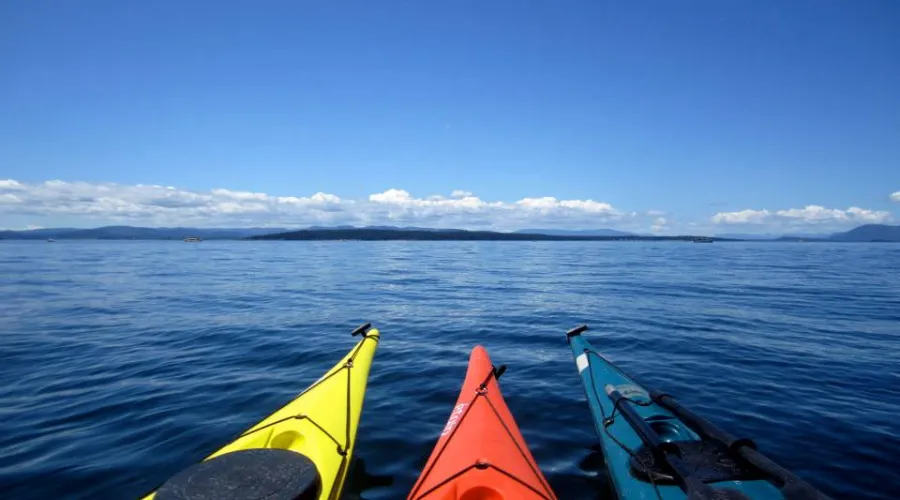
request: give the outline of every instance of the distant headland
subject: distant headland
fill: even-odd
[[[310,229],[263,235],[252,236],[247,238],[253,240],[344,240],[389,241],[407,240],[420,241],[705,241],[717,241],[726,239],[686,235],[676,236],[638,235],[626,233],[616,234],[560,234],[513,232],[504,232],[450,229],[386,228],[347,228],[345,229]]]
[[[724,234],[710,237],[697,235],[660,235],[638,234],[609,229],[581,230],[541,229],[528,229],[511,232],[410,227],[376,226],[357,227],[349,226],[324,227],[316,226],[298,230],[266,227],[232,228],[161,227],[109,226],[87,229],[67,228],[47,228],[16,231],[12,230],[0,231],[0,240],[183,240],[188,237],[203,240],[350,240],[383,241],[412,240],[425,241],[676,241],[699,242],[753,241],[806,242],[900,242],[900,226],[868,224],[844,232],[827,235],[762,235]]]

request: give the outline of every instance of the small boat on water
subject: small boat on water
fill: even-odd
[[[186,237],[185,239],[184,237],[184,242],[198,242],[202,241],[201,238],[197,237]]]
[[[54,243],[56,240],[52,238],[48,238],[47,241],[49,243]]]

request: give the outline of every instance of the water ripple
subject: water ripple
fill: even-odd
[[[340,242],[81,242],[2,242],[0,249],[0,423],[0,498],[134,498],[200,458],[293,397],[339,358],[352,343],[348,330],[370,320],[385,332],[372,371],[358,443],[358,456],[367,461],[369,472],[393,477],[393,484],[364,491],[365,499],[402,499],[417,476],[455,401],[472,345],[485,344],[495,362],[510,365],[501,387],[537,460],[561,498],[609,499],[608,485],[592,446],[596,441],[583,391],[562,333],[578,323],[589,322],[596,345],[641,380],[664,389],[734,433],[753,437],[768,454],[837,498],[893,498],[887,487],[895,481],[894,452],[900,445],[896,415],[900,409],[900,284],[900,248],[894,245],[764,244],[685,245],[676,243]]]

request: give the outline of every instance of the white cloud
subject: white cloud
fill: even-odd
[[[233,191],[225,189],[214,189],[210,192],[216,196],[237,200],[257,200],[264,201],[269,198],[265,193],[258,193],[237,191]],[[175,189],[173,188],[165,188],[168,190]]]
[[[890,195],[890,197],[892,201],[900,203],[900,191],[896,191]]]
[[[517,204],[527,208],[538,209],[551,209],[558,206],[558,201],[553,197],[545,197],[541,198],[525,198],[517,201]]]
[[[545,211],[551,211],[563,209],[571,209],[589,213],[604,214],[610,216],[621,216],[620,212],[607,203],[602,203],[591,200],[558,200],[554,197],[543,197],[541,198],[524,198],[516,202],[517,205],[531,209]]]
[[[387,205],[410,209],[439,208],[452,211],[453,210],[476,209],[487,207],[500,207],[504,204],[500,202],[489,203],[469,194],[466,196],[456,196],[449,199],[439,195],[430,196],[422,199],[413,197],[408,191],[393,189],[389,189],[383,192],[370,195],[368,199],[372,202]],[[456,194],[460,194],[457,190]]]
[[[827,209],[821,206],[815,205],[810,205],[800,209],[795,208],[784,210],[778,210],[775,214],[782,217],[812,222],[817,221],[830,221],[828,220],[844,221],[848,220],[848,212],[837,209]]]
[[[305,222],[322,222],[332,219],[333,208],[340,205],[340,199],[334,195],[318,193],[310,197],[275,197],[262,193],[216,189],[206,192],[197,192],[156,185],[125,185],[106,183],[69,182],[54,180],[38,184],[27,184],[4,180],[0,187],[0,214],[15,214],[49,218],[64,216],[116,222],[161,224],[204,223],[216,224],[223,223],[248,224],[268,222],[270,220],[289,221],[296,217]]]
[[[559,200],[553,197],[525,198],[513,203],[483,200],[469,192],[457,190],[448,198],[433,196],[418,198],[403,190],[391,189],[370,195],[367,200],[378,207],[368,207],[367,215],[380,213],[377,208],[383,209],[382,215],[391,221],[404,221],[409,223],[464,227],[491,227],[499,229],[522,227],[532,227],[536,224],[543,224],[549,227],[593,227],[606,226],[613,222],[625,220],[630,218],[608,204],[590,200]]]
[[[850,207],[846,210],[826,208],[818,205],[809,205],[803,208],[795,208],[779,210],[772,212],[768,210],[753,210],[749,209],[735,212],[720,212],[711,217],[711,221],[716,224],[745,225],[764,225],[776,228],[783,226],[795,227],[800,226],[822,226],[826,227],[868,223],[882,223],[892,220],[891,212],[864,209],[859,207]]]
[[[766,210],[751,210],[749,209],[737,212],[721,212],[714,215],[711,219],[713,223],[720,224],[763,224],[771,214]]]
[[[602,203],[591,200],[564,200],[560,202],[560,206],[563,207],[573,209],[582,210],[593,213],[603,213],[611,215],[620,215],[620,213],[607,203]]]
[[[368,200],[379,203],[388,203],[401,204],[406,203],[412,200],[411,194],[406,191],[395,189],[388,189],[387,191],[370,195]]]
[[[607,227],[615,223],[634,223],[634,217],[619,211],[609,204],[590,200],[559,200],[552,197],[523,199],[516,202],[486,201],[467,191],[456,190],[448,197],[437,195],[419,198],[404,190],[392,189],[372,194],[361,200],[345,200],[333,194],[319,192],[306,196],[275,196],[264,193],[219,188],[206,191],[191,191],[170,186],[54,181],[32,184],[22,183],[12,180],[0,180],[0,216],[13,216],[38,221],[48,227],[60,219],[82,221],[83,226],[113,223],[157,225],[204,225],[208,226],[257,225],[300,227],[311,225],[352,224],[356,225],[377,224],[416,225],[435,227],[514,229],[525,227],[565,227],[592,228]]]
[[[9,205],[21,203],[22,200],[16,195],[11,193],[4,193],[0,195],[0,204],[11,204]]]
[[[847,212],[853,220],[861,222],[874,223],[880,223],[890,221],[892,218],[891,213],[886,211],[876,211],[864,209],[857,207],[850,207]]]
[[[747,210],[717,213],[710,218],[711,224],[674,220],[661,210],[625,211],[601,201],[539,197],[522,198],[515,201],[492,201],[483,199],[468,191],[454,190],[448,195],[415,196],[406,190],[393,188],[357,199],[344,199],[334,194],[319,192],[311,194],[281,193],[277,196],[266,193],[219,188],[206,191],[195,191],[160,185],[131,185],[54,180],[41,183],[25,183],[10,179],[0,179],[0,225],[23,227],[28,224],[45,226],[90,226],[117,224],[161,226],[192,225],[211,227],[246,226],[305,227],[311,225],[386,225],[508,230],[527,228],[617,229],[636,232],[652,231],[656,233],[705,231],[711,233],[725,225],[746,227],[751,231],[788,231],[807,228],[823,231],[846,228],[860,224],[892,221],[891,213],[852,206],[846,209],[825,208],[817,205],[777,210]]]

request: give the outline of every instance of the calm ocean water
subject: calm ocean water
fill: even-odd
[[[591,324],[594,344],[633,375],[668,392],[733,433],[751,437],[774,459],[837,498],[896,498],[900,436],[900,245],[856,244],[681,243],[341,242],[20,242],[0,241],[0,498],[134,498],[204,456],[293,397],[341,357],[354,342],[348,331],[369,320],[384,333],[373,367],[357,447],[369,473],[390,478],[391,484],[361,491],[365,499],[403,499],[423,466],[456,398],[472,346],[484,344],[495,363],[510,366],[500,385],[529,445],[560,498],[610,498],[591,447],[596,440],[564,331],[581,323]],[[350,498],[370,483],[361,479],[352,484]]]

